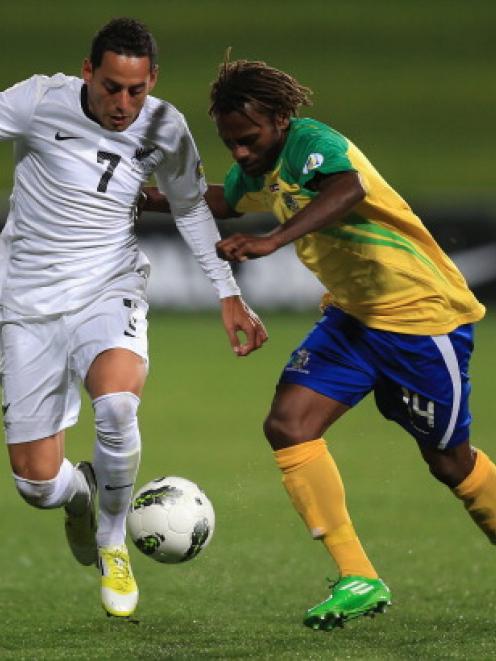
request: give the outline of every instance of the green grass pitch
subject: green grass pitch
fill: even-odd
[[[163,474],[179,474],[201,483],[216,507],[217,527],[212,543],[199,557],[184,565],[162,566],[130,549],[141,593],[136,625],[107,619],[100,606],[97,571],[75,564],[65,544],[61,511],[33,511],[16,495],[4,452],[2,457],[0,562],[2,569],[2,617],[0,623],[0,659],[8,659],[362,659],[493,659],[496,655],[494,631],[494,551],[464,513],[462,505],[429,476],[412,441],[396,426],[381,419],[369,398],[336,425],[327,437],[347,487],[349,507],[364,545],[393,592],[394,605],[385,616],[356,620],[331,633],[312,632],[301,625],[302,613],[326,594],[325,577],[335,573],[320,543],[312,541],[289,503],[260,428],[280,369],[289,351],[310,327],[313,318],[307,314],[269,314],[266,319],[272,339],[261,351],[246,359],[236,359],[231,353],[216,315],[151,314],[151,371],[141,407],[141,425],[144,449],[138,484]],[[473,440],[495,457],[491,388],[496,365],[493,349],[496,319],[493,313],[478,326],[477,347],[473,363]],[[67,453],[72,460],[91,457],[93,430],[87,401],[79,424],[68,432]]]

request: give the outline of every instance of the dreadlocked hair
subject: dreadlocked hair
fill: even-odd
[[[311,89],[302,85],[292,76],[275,68],[268,66],[264,61],[253,61],[243,60],[229,61],[230,50],[228,48],[224,62],[220,65],[217,79],[212,84],[211,88],[209,113],[212,117],[233,112],[239,112],[245,115],[247,103],[252,105],[257,111],[267,115],[293,116],[298,114],[299,107],[313,105],[309,97],[314,93]]]

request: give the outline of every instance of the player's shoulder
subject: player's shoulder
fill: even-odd
[[[35,74],[30,77],[15,84],[9,89],[20,94],[42,97],[47,90],[66,87],[78,79],[66,75],[61,73],[57,73],[51,76],[43,74]]]
[[[348,157],[349,141],[340,133],[327,124],[311,118],[292,118],[288,135],[283,151],[280,164],[282,177],[289,180],[297,181],[303,184],[314,176],[316,170],[326,174],[353,169]]]
[[[159,126],[166,126],[187,127],[187,122],[183,113],[171,103],[167,101],[151,95],[149,95],[146,100],[141,112],[143,116],[144,121],[148,123],[153,122]]]
[[[56,108],[73,102],[75,95],[79,93],[82,80],[60,73],[53,75],[35,74],[4,91],[2,95],[6,105],[17,118],[18,125],[23,126],[23,130],[27,131],[30,123],[42,107],[48,108],[45,113],[52,117]]]
[[[297,152],[302,149],[306,150],[309,145],[317,144],[320,145],[328,145],[328,147],[340,150],[347,149],[348,143],[347,138],[334,128],[327,124],[312,118],[292,118],[291,120],[287,143],[288,151],[292,151]]]
[[[154,143],[167,152],[175,152],[179,147],[183,140],[191,140],[191,136],[187,122],[183,114],[173,105],[167,101],[149,95],[140,113],[139,121],[136,122],[132,130],[142,134],[145,139]]]

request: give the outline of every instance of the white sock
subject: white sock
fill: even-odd
[[[99,511],[97,537],[97,546],[116,546],[124,543],[126,534],[126,518],[139,465],[141,442],[137,418],[137,410],[141,400],[131,392],[120,392],[101,396],[92,401],[95,413],[96,439],[93,465],[97,481],[99,497]]]
[[[57,475],[49,480],[31,480],[13,474],[17,489],[26,502],[35,507],[42,509],[48,509],[57,508],[65,505],[67,509],[76,514],[82,513],[88,503],[89,491],[87,483],[79,471],[78,472],[68,459],[64,458]]]

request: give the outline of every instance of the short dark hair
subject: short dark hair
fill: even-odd
[[[303,105],[312,105],[310,97],[313,93],[311,89],[302,85],[292,76],[284,72],[269,66],[265,62],[259,61],[238,60],[230,62],[228,50],[224,63],[220,65],[217,79],[212,84],[211,88],[209,113],[212,117],[233,112],[246,113],[246,105],[250,104],[257,112],[272,116],[276,115],[291,116],[297,115],[299,107]]]
[[[151,70],[156,66],[158,51],[154,37],[143,23],[131,18],[122,17],[113,19],[101,28],[93,39],[89,58],[94,70],[100,66],[105,52],[111,51],[120,55],[149,58]]]

